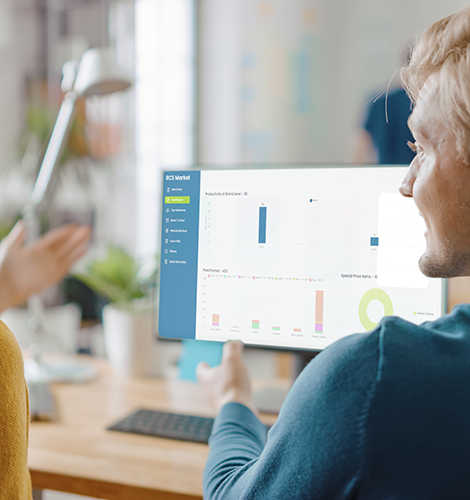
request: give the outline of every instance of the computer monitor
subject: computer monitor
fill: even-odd
[[[249,345],[295,350],[320,351],[336,340],[348,334],[369,331],[386,315],[396,315],[415,323],[438,318],[446,308],[444,280],[427,278],[419,270],[418,261],[425,248],[425,225],[413,201],[399,195],[398,188],[407,168],[403,166],[358,166],[304,165],[278,168],[193,169],[185,171],[166,171],[163,175],[162,234],[158,334],[164,338],[220,341],[239,339]]]

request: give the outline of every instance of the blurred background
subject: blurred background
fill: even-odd
[[[439,18],[466,6],[465,0],[391,0],[378,2],[371,0],[259,0],[2,0],[0,7],[0,221],[4,233],[28,199],[47,136],[61,102],[61,72],[64,62],[79,59],[86,48],[109,45],[114,48],[119,63],[134,76],[134,86],[126,93],[91,98],[80,104],[56,181],[50,218],[53,225],[68,220],[94,220],[94,240],[97,245],[113,243],[136,255],[149,255],[157,251],[161,169],[196,163],[234,164],[245,163],[346,163],[352,160],[358,130],[369,102],[382,93],[390,83],[396,86],[397,72],[417,33]]]

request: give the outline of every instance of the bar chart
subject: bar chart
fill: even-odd
[[[235,333],[239,339],[246,340],[254,336],[259,343],[272,343],[281,345],[286,343],[307,342],[313,337],[327,340],[328,332],[327,316],[325,312],[325,290],[319,289],[325,281],[313,275],[287,274],[261,274],[222,272],[207,272],[201,276],[201,299],[197,325],[204,331],[209,331],[205,338],[224,340],[232,338]],[[236,309],[232,306],[236,303]]]

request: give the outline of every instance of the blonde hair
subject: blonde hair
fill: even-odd
[[[409,62],[401,71],[401,77],[405,87],[413,102],[416,103],[419,93],[425,82],[433,73],[440,73],[439,95],[436,104],[439,115],[447,129],[455,136],[457,148],[460,155],[466,162],[470,164],[470,6],[457,13],[439,20],[426,30],[416,43]]]

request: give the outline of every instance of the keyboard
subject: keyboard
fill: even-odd
[[[202,443],[208,443],[214,420],[213,418],[183,414],[178,414],[146,409],[140,409],[106,429],[109,430],[140,434],[172,439]]]
[[[28,385],[29,400],[30,416],[32,420],[53,420],[55,416],[55,406],[53,397],[49,383],[41,382],[29,382]]]

